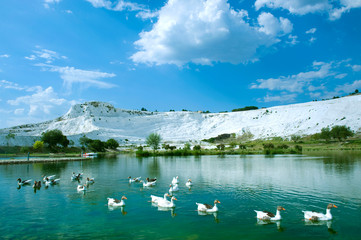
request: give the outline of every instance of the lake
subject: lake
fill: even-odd
[[[0,165],[0,239],[190,239],[356,239],[360,239],[359,229],[361,225],[361,156],[346,154],[323,156],[285,155],[268,156],[260,155],[238,156],[221,156],[136,158],[130,155],[120,155],[116,157],[70,162],[40,164]],[[174,193],[177,199],[175,210],[159,209],[150,203],[150,195],[164,196],[174,176],[180,176],[179,192]],[[17,178],[40,180],[42,175],[55,175],[61,179],[59,184],[35,191],[31,185],[18,188]],[[302,210],[314,210],[325,212],[328,202],[339,207],[332,209],[333,221],[311,223],[304,220]],[[282,221],[270,223],[257,221],[255,210],[267,210],[275,213],[277,205],[283,206],[286,210],[282,212]],[[84,183],[86,177],[95,177],[95,183],[89,186],[85,194],[76,192],[78,182],[71,180],[72,172],[84,172]],[[218,214],[198,215],[196,202],[212,204],[216,198],[220,201]],[[144,188],[141,183],[129,184],[128,177],[158,177],[156,187]],[[110,209],[107,205],[107,197],[114,197],[120,199],[124,194],[127,198],[125,208]],[[184,185],[188,178],[192,179],[194,186],[190,189]]]

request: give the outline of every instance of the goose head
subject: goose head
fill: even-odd
[[[328,204],[327,209],[336,208],[337,208],[337,206],[333,204],[329,203],[331,204]]]
[[[285,210],[286,209],[281,206],[278,206],[277,209],[279,211]]]

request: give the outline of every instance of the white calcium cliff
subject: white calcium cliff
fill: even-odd
[[[252,133],[254,138],[287,137],[294,135],[307,135],[320,132],[323,127],[331,127],[337,125],[346,125],[356,132],[361,132],[361,95],[356,95],[325,101],[320,101],[273,107],[249,111],[222,113],[177,112],[154,112],[127,110],[115,108],[110,104],[102,102],[90,102],[75,105],[63,116],[54,120],[41,123],[24,125],[0,130],[0,145],[8,145],[28,146],[33,144],[36,139],[40,139],[41,133],[48,130],[58,129],[77,144],[79,137],[85,135],[92,139],[106,140],[112,138],[124,143],[125,139],[129,143],[143,143],[149,134],[155,132],[161,135],[163,141],[172,142],[200,141],[226,133],[234,133],[241,135],[246,132]],[[10,133],[16,134],[14,138],[8,139],[4,137]]]

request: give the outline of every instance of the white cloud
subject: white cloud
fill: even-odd
[[[346,77],[347,75],[347,73],[343,73],[335,75],[335,78],[338,79],[342,79]]]
[[[346,83],[343,85],[338,85],[335,89],[336,94],[334,95],[337,95],[341,93],[345,93],[348,94],[353,92],[357,89],[361,90],[361,80],[357,80],[352,83]]]
[[[289,41],[286,42],[291,45],[295,45],[299,43],[300,42],[296,39],[299,37],[295,36],[294,36],[290,34],[288,37]]]
[[[258,98],[257,101],[260,102],[266,102],[264,103],[271,102],[294,102],[297,96],[297,94],[287,94],[283,93],[282,95],[276,96],[271,96],[267,94],[266,96],[262,98]]]
[[[329,13],[329,20],[335,20],[341,18],[342,14],[348,12],[352,9],[361,7],[361,0],[256,0],[255,5],[256,11],[264,7],[275,9],[279,8],[287,10],[292,14],[303,15],[311,13]]]
[[[50,8],[50,4],[53,4],[58,3],[62,0],[44,0],[44,7],[46,8]]]
[[[292,31],[293,27],[292,23],[288,20],[288,19],[280,17],[279,20],[270,13],[268,13],[262,12],[258,17],[258,22],[261,26],[259,30],[269,35],[274,35],[274,36],[278,35],[282,35],[290,33]]]
[[[130,57],[134,62],[159,65],[164,64],[173,64],[182,66],[190,62],[198,64],[209,65],[215,62],[229,62],[235,64],[257,61],[264,49],[280,41],[275,35],[281,35],[292,30],[292,25],[288,19],[281,18],[277,19],[272,26],[268,26],[264,21],[261,26],[252,26],[247,22],[248,14],[246,10],[233,10],[225,0],[169,0],[159,11],[159,16],[156,23],[154,23],[150,31],[144,31],[140,33],[140,39],[134,43],[139,50]]]
[[[22,115],[24,113],[25,109],[23,108],[18,108],[20,109],[15,109],[14,112],[15,115]]]
[[[317,79],[322,79],[335,74],[331,71],[332,65],[331,63],[318,62],[314,61],[313,66],[314,70],[306,72],[302,72],[294,75],[286,76],[281,76],[277,78],[261,79],[256,80],[259,83],[253,83],[250,88],[253,89],[259,89],[280,90],[285,90],[291,92],[296,92],[300,93],[304,91],[304,87],[308,85],[313,81]]]
[[[313,34],[318,30],[316,28],[312,28],[308,30],[304,33],[309,34]]]
[[[32,61],[35,60],[45,60],[46,63],[52,63],[54,60],[59,59],[67,59],[67,57],[66,56],[62,56],[56,52],[51,50],[40,48],[42,47],[36,46],[37,49],[40,49],[38,50],[33,50],[33,52],[34,54],[29,55],[31,56],[27,56],[24,58]]]
[[[132,11],[139,12],[135,15],[143,19],[147,19],[156,17],[158,14],[157,12],[153,12],[148,9],[145,5],[132,2],[128,1],[120,0],[112,1],[114,2],[107,0],[85,0],[91,3],[93,7],[98,8],[103,8],[114,11]]]
[[[65,87],[69,90],[71,90],[73,84],[79,83],[83,86],[88,87],[92,86],[102,88],[109,88],[116,87],[116,85],[109,83],[104,82],[99,79],[115,77],[116,75],[112,73],[109,73],[97,71],[91,71],[87,70],[77,69],[73,67],[62,67],[50,65],[42,64],[36,64],[36,66],[43,67],[44,70],[52,72],[57,72],[60,74],[60,78],[63,79]]]
[[[311,44],[317,40],[317,38],[313,37],[312,36],[309,40],[309,41]]]
[[[361,71],[361,65],[350,65],[352,69],[352,70],[356,72]]]
[[[34,116],[37,115],[46,114],[50,114],[52,109],[58,106],[62,105],[67,104],[66,100],[57,96],[52,87],[49,87],[43,90],[40,86],[39,89],[35,94],[23,96],[17,98],[14,100],[9,100],[7,101],[9,105],[16,106],[23,105],[28,106],[28,115]],[[18,114],[19,112],[21,110],[18,110]]]
[[[8,54],[2,54],[1,56],[0,54],[0,58],[9,58],[11,56]]]
[[[1,80],[0,83],[0,88],[11,89],[20,90],[24,90],[24,88],[20,86],[16,83],[10,82],[11,81]]]
[[[328,0],[275,0],[256,0],[255,4],[256,10],[258,10],[263,7],[274,8],[272,9],[280,8],[285,9],[294,14],[304,15],[309,13],[322,12],[327,10],[333,7],[329,4]]]

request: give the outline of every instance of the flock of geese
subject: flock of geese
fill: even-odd
[[[162,197],[153,195],[150,196],[152,204],[153,204],[161,208],[172,209],[176,207],[175,200],[178,200],[172,193],[179,191],[179,180],[177,176],[173,178],[168,191]],[[321,213],[313,211],[303,211],[305,220],[315,222],[332,220],[331,208],[337,208],[336,205],[329,203],[326,209],[326,213]],[[257,219],[264,221],[278,221],[282,219],[281,212],[286,209],[279,205],[276,210],[276,214],[268,211],[261,211],[255,210]],[[213,214],[218,212],[218,208],[217,204],[220,204],[220,201],[216,199],[212,205],[204,203],[196,203],[198,213]],[[42,181],[34,181],[33,186],[34,190],[41,188],[42,182],[46,187],[58,184],[60,179],[55,179],[56,175],[52,175],[50,176],[43,176]],[[142,183],[143,187],[151,187],[156,185],[157,179],[155,178],[152,179],[148,178],[144,181],[140,177],[134,178],[129,177],[129,183]],[[127,204],[123,201],[128,199],[122,195],[121,199],[111,198],[107,198],[109,208],[123,207]],[[79,184],[76,191],[85,193],[90,184],[95,183],[94,178],[87,177],[85,184]],[[80,182],[83,177],[83,173],[76,174],[73,172],[70,180]],[[32,180],[24,180],[17,178],[19,188],[24,185],[30,185]],[[190,179],[184,184],[190,189],[193,185],[193,181]]]

